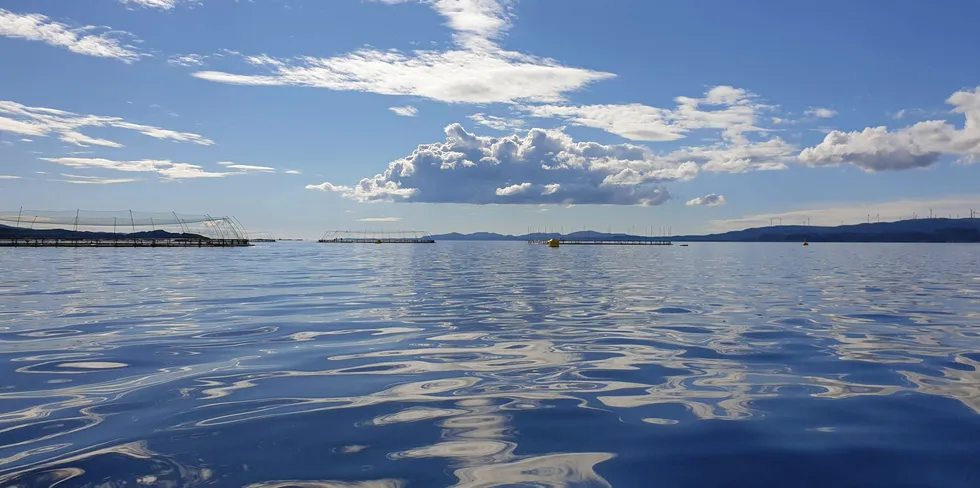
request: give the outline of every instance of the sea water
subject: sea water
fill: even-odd
[[[457,487],[522,487],[899,486],[980,487],[980,248],[975,245],[859,244],[693,244],[689,247],[566,246],[556,249],[519,243],[442,242],[432,245],[367,245],[272,243],[237,249],[0,249],[0,486],[225,486],[326,488]]]

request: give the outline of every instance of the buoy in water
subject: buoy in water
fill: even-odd
[[[547,243],[549,248],[558,248],[560,243],[561,242],[557,239],[552,238],[554,239],[550,239]]]
[[[803,244],[803,246],[807,246],[809,245],[807,241],[804,241]]]

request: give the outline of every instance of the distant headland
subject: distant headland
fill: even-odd
[[[980,243],[980,218],[967,219],[927,218],[875,223],[866,223],[828,227],[795,225],[760,227],[714,234],[655,237],[631,235],[624,233],[607,233],[591,231],[579,231],[567,234],[551,233],[539,233],[519,235],[509,235],[485,232],[467,234],[453,233],[431,236],[437,241],[467,240],[472,241],[520,241],[549,239],[614,240],[658,240],[667,239],[677,242],[812,242],[929,243],[963,242]]]

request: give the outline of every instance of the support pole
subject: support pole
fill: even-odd
[[[21,205],[18,215],[16,227],[20,228],[19,227],[19,224],[20,222],[23,209],[23,208]]]
[[[78,221],[80,210],[78,209],[76,209],[76,215],[74,223],[74,231],[77,231]]]
[[[135,227],[135,223],[132,210],[129,210],[129,211],[131,218],[131,222],[133,233],[137,232],[136,231]]]

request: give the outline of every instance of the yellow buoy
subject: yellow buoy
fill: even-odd
[[[548,246],[552,248],[558,248],[560,243],[558,239],[552,239],[548,240]]]

